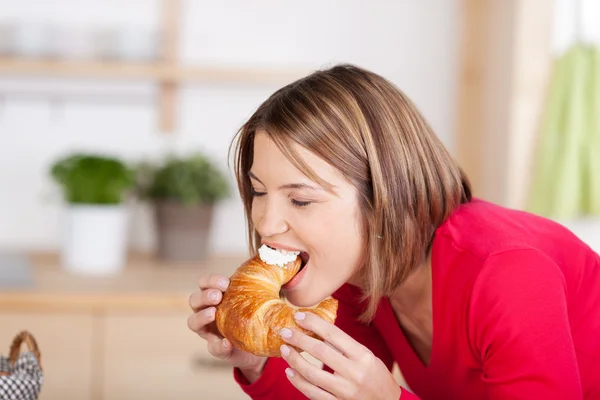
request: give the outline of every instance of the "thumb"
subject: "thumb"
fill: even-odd
[[[233,347],[230,341],[224,338],[218,337],[215,335],[210,347],[210,351],[214,356],[219,358],[225,361],[232,362],[231,358],[233,351]]]

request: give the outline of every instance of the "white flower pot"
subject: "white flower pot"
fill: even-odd
[[[63,257],[63,266],[70,271],[77,274],[94,275],[107,275],[119,272],[125,263],[127,247],[127,211],[124,205],[112,206],[80,205],[71,205],[68,210]]]

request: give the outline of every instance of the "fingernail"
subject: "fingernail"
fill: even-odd
[[[207,308],[204,312],[205,316],[208,318],[212,318],[214,316],[215,312],[215,308],[213,307],[209,308]]]
[[[222,341],[222,345],[224,348],[228,348],[230,347],[229,342],[227,339],[223,339]]]
[[[222,289],[227,289],[227,288],[229,284],[229,280],[225,278],[220,278],[218,281],[218,286]]]
[[[286,368],[285,372],[287,376],[291,378],[292,377],[295,375],[294,371],[290,368]]]
[[[218,301],[219,292],[217,291],[211,291],[208,296],[210,301]]]
[[[290,350],[288,346],[284,345],[281,345],[280,348],[281,354],[284,356],[288,356],[290,354]]]
[[[306,316],[306,314],[302,312],[297,312],[294,314],[294,318],[297,320],[304,320]]]
[[[292,334],[292,332],[291,330],[287,328],[284,328],[280,330],[280,333],[281,337],[286,338],[291,338]]]

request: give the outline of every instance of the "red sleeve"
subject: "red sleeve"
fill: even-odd
[[[417,396],[411,392],[401,387],[401,391],[400,398],[399,400],[420,400],[418,396]]]
[[[469,333],[472,339],[473,351],[481,357],[483,368],[482,380],[488,385],[488,399],[582,399],[582,390],[576,356],[570,329],[567,307],[566,286],[562,272],[553,261],[535,250],[524,249],[504,252],[490,257],[486,262],[474,286],[470,312]]]
[[[281,358],[269,358],[261,375],[258,380],[251,384],[248,381],[238,368],[234,368],[234,377],[236,381],[242,389],[251,399],[258,400],[287,399],[294,400],[304,400],[307,398],[294,387],[286,377],[285,370],[288,366],[287,362]]]
[[[355,287],[344,285],[332,296],[339,300],[338,312],[335,325],[371,350],[376,356],[382,360],[391,372],[394,361],[390,351],[385,345],[383,340],[373,325],[358,322],[358,317],[364,306],[358,303],[359,294]],[[255,400],[286,399],[294,400],[307,398],[291,384],[285,374],[285,370],[288,366],[287,362],[280,358],[269,358],[262,373],[258,380],[250,384],[238,369],[234,369],[234,376],[236,381],[245,393]],[[402,400],[414,398],[403,394]],[[332,372],[328,367],[324,366],[325,370]]]
[[[237,367],[234,370],[234,377],[236,381],[247,395],[256,400],[267,400],[283,398],[293,400],[303,400],[307,399],[302,393],[295,389],[286,377],[284,372],[288,365],[282,358],[269,358],[261,376],[256,382],[251,385]],[[401,388],[400,400],[419,400],[418,396],[403,388]]]

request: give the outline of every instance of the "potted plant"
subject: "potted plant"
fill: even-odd
[[[142,162],[137,169],[137,193],[140,198],[151,202],[154,206],[154,212],[157,235],[157,255],[160,259],[168,261],[197,261],[205,259],[209,252],[208,248],[215,204],[229,196],[229,187],[226,177],[206,155],[201,152],[197,152],[184,156],[169,155],[160,163]]]
[[[74,153],[59,159],[51,165],[50,174],[54,181],[61,187],[64,200],[68,203],[65,236],[62,253],[62,264],[72,272],[90,274],[108,274],[117,272],[123,265],[126,257],[127,231],[127,213],[124,203],[127,192],[133,187],[134,179],[132,170],[122,161],[111,156],[81,153]]]

